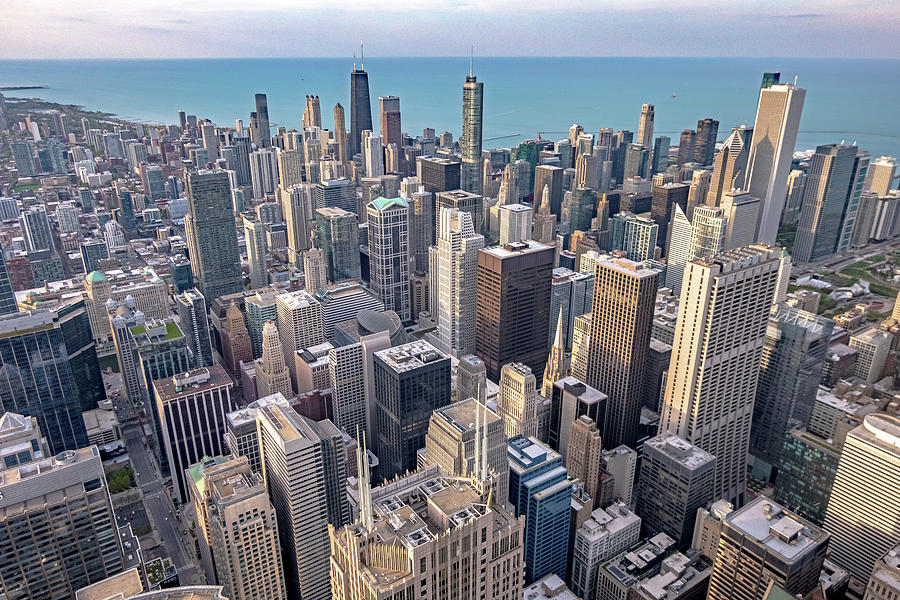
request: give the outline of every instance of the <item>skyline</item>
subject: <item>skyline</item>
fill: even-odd
[[[822,56],[897,59],[900,55],[893,33],[900,16],[900,6],[829,0],[813,7],[799,1],[782,3],[760,0],[748,7],[724,6],[711,13],[699,2],[680,3],[677,7],[655,0],[625,6],[574,0],[549,5],[533,0],[501,0],[490,3],[436,1],[424,12],[412,0],[398,0],[387,6],[370,0],[300,1],[275,0],[252,10],[236,0],[196,5],[182,5],[172,0],[163,0],[151,6],[129,6],[127,12],[111,0],[76,7],[67,3],[10,0],[0,14],[10,26],[0,42],[0,58],[196,58],[341,57],[351,55],[362,37],[370,56],[399,57],[427,55],[452,56],[465,54],[472,42],[482,56],[680,56],[684,57],[741,56]],[[343,27],[329,27],[339,14]],[[407,27],[410,16],[415,17],[416,29]],[[758,48],[771,48],[777,52],[759,53]],[[73,31],[78,32],[78,43],[73,43]]]

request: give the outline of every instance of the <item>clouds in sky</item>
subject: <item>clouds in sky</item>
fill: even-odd
[[[699,56],[807,56],[900,58],[896,35],[900,19],[900,3],[875,3],[858,0],[820,0],[815,3],[796,0],[747,0],[712,4],[699,0],[381,0],[177,0],[158,0],[146,3],[100,0],[84,3],[59,0],[1,0],[0,17],[4,31],[0,38],[0,58],[132,58],[348,56],[363,38],[367,54],[386,56],[436,56],[465,54],[471,42],[482,55]]]

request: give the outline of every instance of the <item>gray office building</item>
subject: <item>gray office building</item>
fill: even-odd
[[[359,230],[356,215],[344,209],[335,207],[316,209],[317,242],[325,254],[326,264],[326,270],[328,281],[336,283],[349,279],[360,277]]]

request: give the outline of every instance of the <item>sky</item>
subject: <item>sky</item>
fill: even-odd
[[[900,2],[861,0],[719,0],[425,0],[154,0],[148,3],[117,0],[0,0],[0,59],[278,57],[348,57],[363,39],[367,54],[374,56],[458,56],[467,54],[471,44],[484,56],[754,56],[900,58]]]

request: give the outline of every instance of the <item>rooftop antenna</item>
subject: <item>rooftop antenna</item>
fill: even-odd
[[[798,82],[798,76],[796,75],[795,74],[794,83],[795,88]]]
[[[371,532],[373,528],[373,519],[371,503],[371,498],[370,475],[366,444],[366,436],[363,430],[361,437],[359,428],[357,425],[357,459],[359,502],[360,521],[366,532]]]
[[[353,70],[356,71],[356,54],[354,50],[353,57]]]
[[[470,68],[469,77],[473,76],[473,71],[474,49],[474,44],[472,44],[470,48]]]
[[[363,43],[361,39],[360,48],[361,70],[364,71],[364,60]]]

